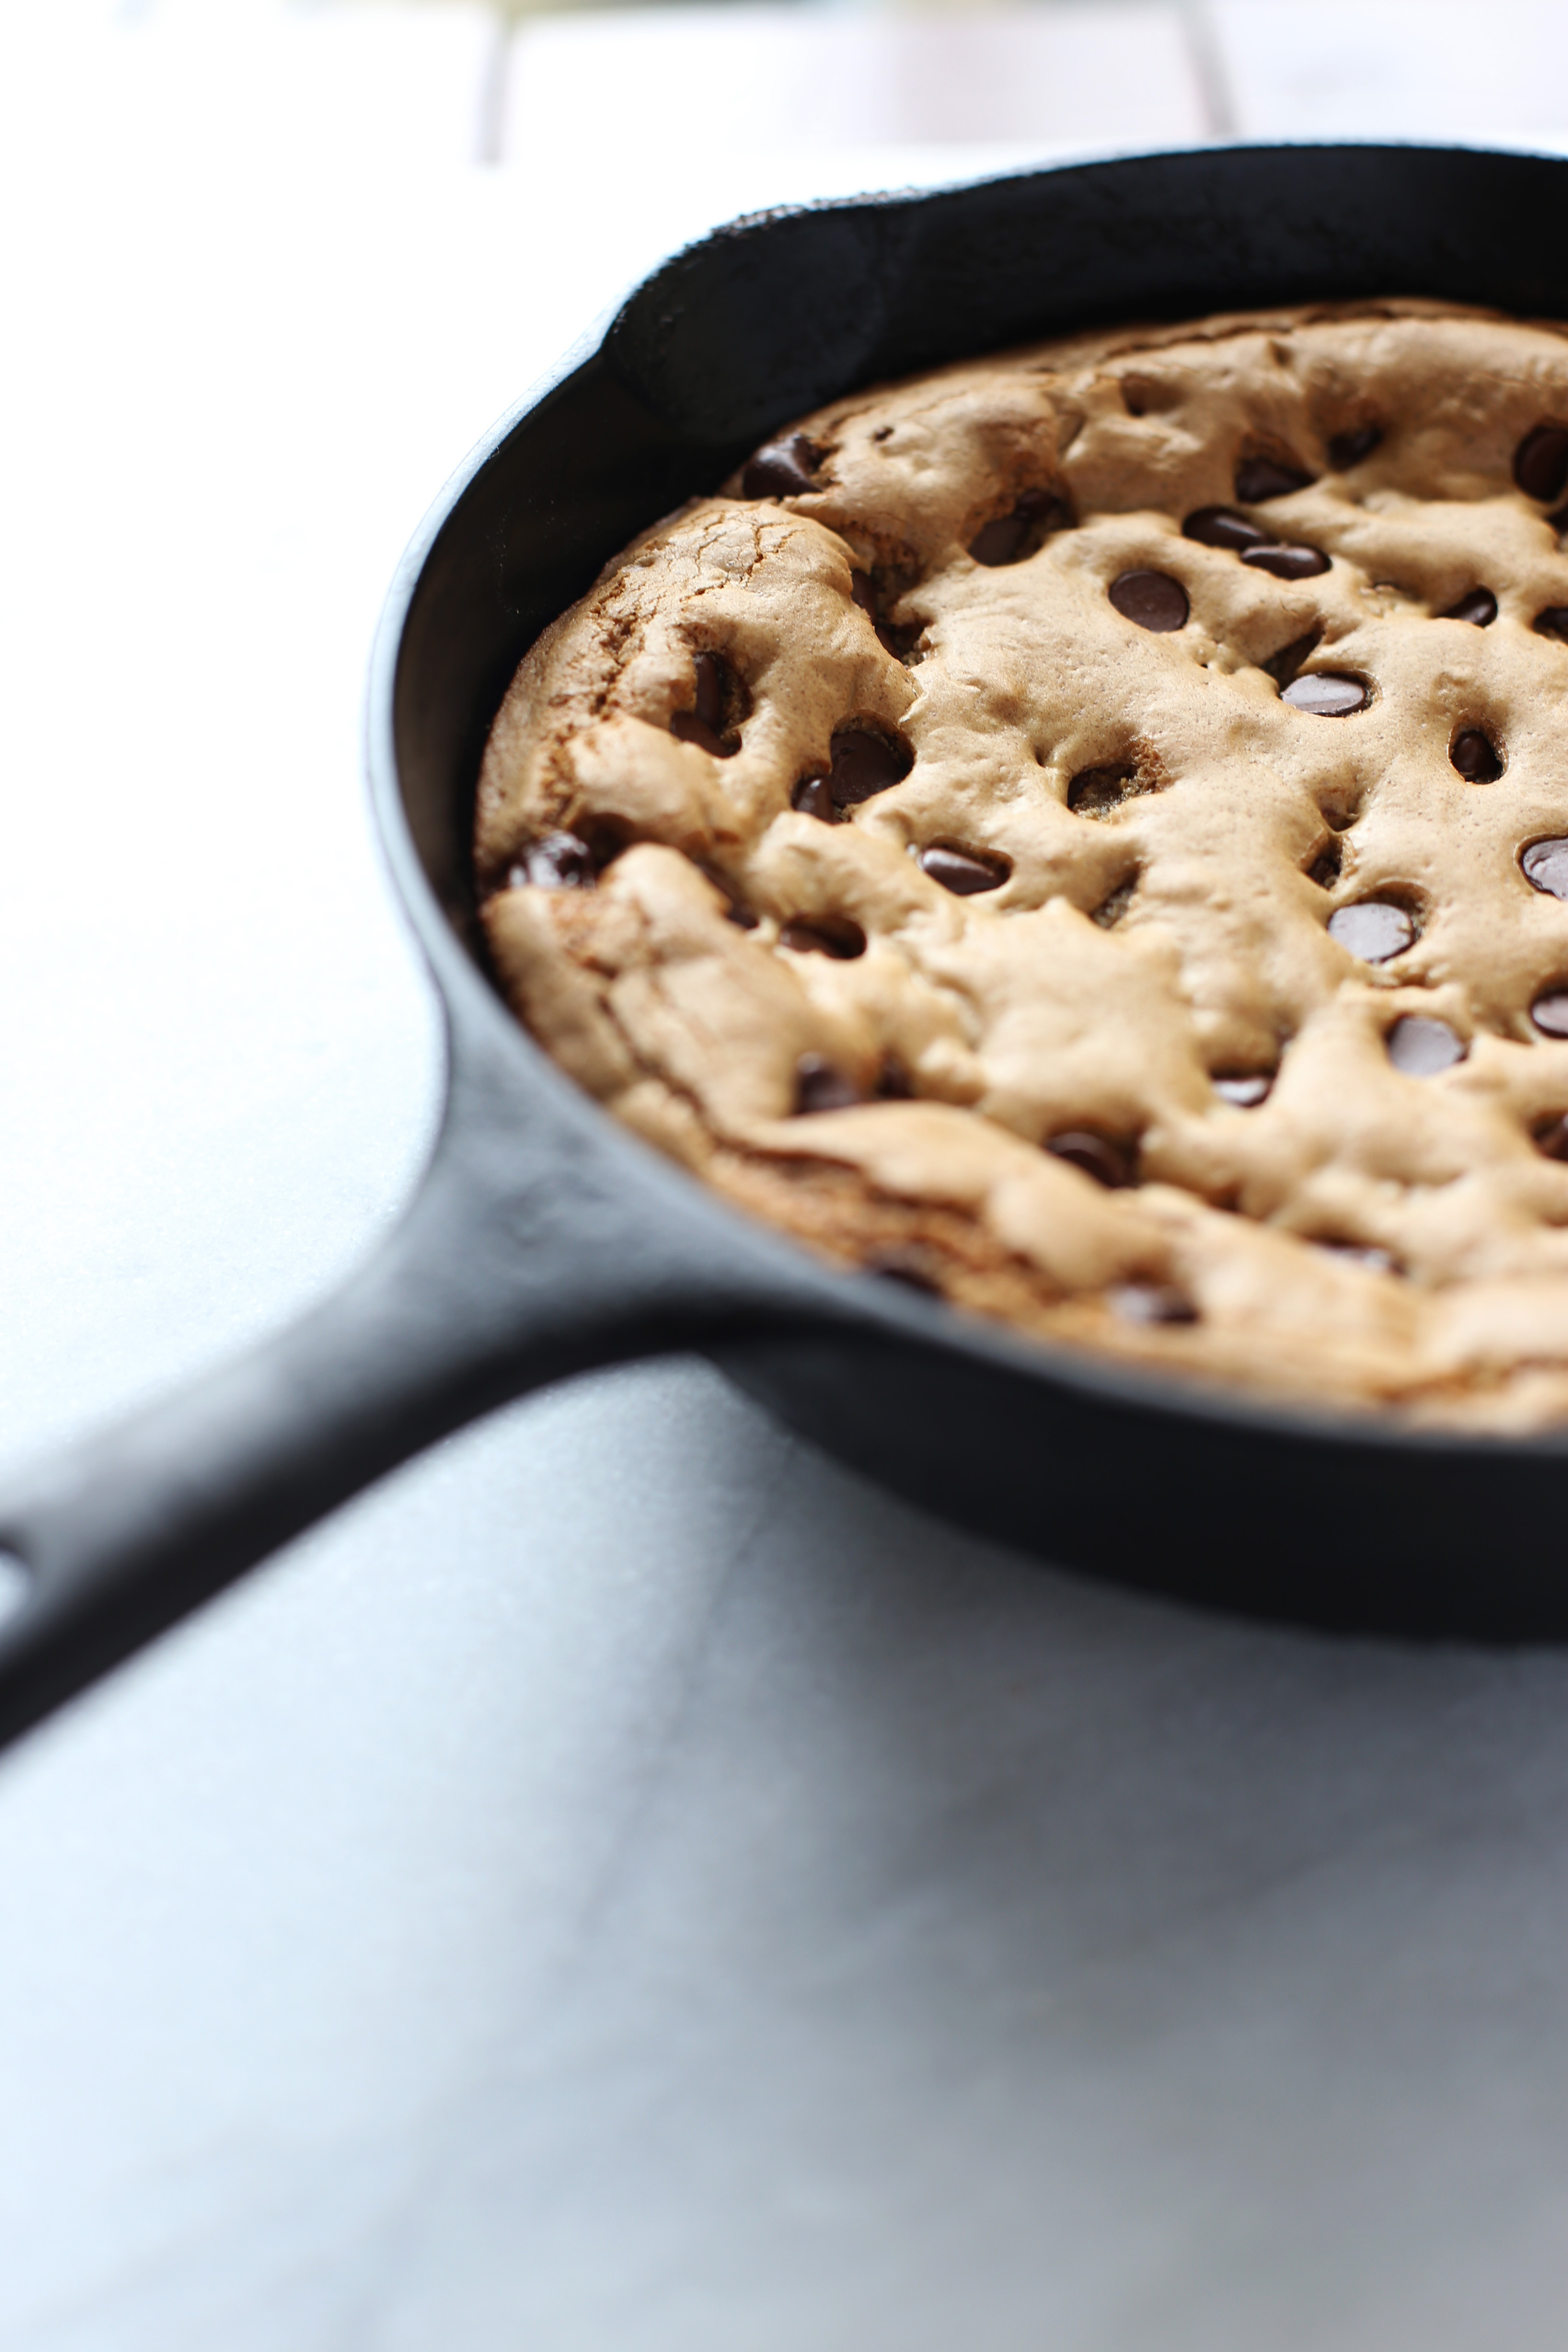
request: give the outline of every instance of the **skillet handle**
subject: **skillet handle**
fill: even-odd
[[[0,1495],[0,1545],[26,1572],[20,1604],[0,1622],[0,1748],[9,1742],[304,1528],[422,1448],[502,1402],[578,1371],[697,1344],[768,1317],[742,1251],[728,1275],[708,1215],[669,1197],[657,1179],[644,1199],[590,1129],[597,1112],[551,1118],[547,1102],[527,1124],[505,1110],[473,1067],[455,1069],[444,1134],[420,1191],[398,1228],[332,1296],[252,1352],[37,1467]]]

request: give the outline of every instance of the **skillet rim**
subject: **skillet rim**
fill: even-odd
[[[460,1138],[462,1114],[449,1081],[472,1046],[488,1064],[499,1052],[519,1111],[563,1124],[602,1159],[626,1201],[651,1196],[712,1224],[728,1237],[731,1259],[760,1275],[755,1296],[763,1337],[784,1318],[853,1337],[856,1325],[937,1354],[955,1352],[981,1368],[1140,1418],[1194,1423],[1318,1452],[1344,1448],[1398,1468],[1429,1456],[1463,1457],[1502,1473],[1514,1462],[1552,1463],[1568,1457],[1568,1428],[1514,1435],[1405,1424],[1390,1408],[1354,1410],[1255,1395],[1189,1370],[1170,1374],[1014,1330],[867,1274],[833,1269],[777,1227],[745,1215],[616,1120],[552,1060],[512,1013],[442,899],[416,842],[400,773],[396,702],[410,618],[440,540],[498,455],[542,412],[605,364],[637,306],[674,271],[743,238],[758,242],[806,215],[877,214],[896,205],[926,214],[973,192],[1184,158],[1354,154],[1538,161],[1568,172],[1568,158],[1529,147],[1394,140],[1224,141],[1097,155],[967,177],[930,188],[878,190],[742,215],[672,252],[630,288],[483,435],[438,490],[399,561],[384,601],[368,669],[364,754],[376,838],[399,904],[437,989],[447,1036],[448,1084],[438,1130],[444,1143]]]

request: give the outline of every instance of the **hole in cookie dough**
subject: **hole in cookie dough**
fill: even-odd
[[[871,436],[874,443],[879,444],[884,443],[892,436],[895,428],[889,425],[885,425],[875,429]]]
[[[1234,1107],[1244,1109],[1258,1107],[1268,1098],[1275,1081],[1275,1072],[1215,1074],[1212,1080],[1215,1090],[1225,1101]]]
[[[904,780],[912,769],[914,754],[905,740],[872,721],[858,719],[835,731],[830,743],[831,769],[828,782],[832,803],[838,812],[858,804]]]
[[[570,832],[557,831],[526,845],[507,873],[508,887],[527,886],[550,890],[593,888],[600,867],[588,844]]]
[[[1316,649],[1323,634],[1320,626],[1292,640],[1274,655],[1268,657],[1260,666],[1282,690],[1290,685],[1305,663]]]
[[[1283,689],[1281,698],[1297,709],[1310,715],[1341,717],[1351,715],[1365,708],[1371,698],[1365,682],[1346,673],[1319,672],[1300,675]]]
[[[1325,890],[1333,888],[1341,878],[1343,858],[1343,844],[1336,838],[1331,840],[1317,856],[1308,869],[1308,878]]]
[[[1340,1238],[1313,1237],[1313,1245],[1374,1273],[1397,1274],[1403,1270],[1392,1254],[1379,1246]]]
[[[780,928],[778,944],[795,952],[821,952],[837,960],[853,960],[866,953],[867,936],[859,925],[847,918],[829,916],[809,919],[794,919]]]
[[[1526,877],[1538,891],[1568,901],[1568,837],[1557,836],[1536,841],[1522,850],[1520,862]]]
[[[1113,1312],[1125,1321],[1142,1326],[1193,1324],[1198,1319],[1197,1310],[1185,1295],[1170,1285],[1131,1284],[1115,1286],[1105,1295]]]
[[[1544,1156],[1559,1161],[1568,1161],[1568,1114],[1551,1114],[1536,1120],[1531,1130],[1531,1138],[1536,1149]]]
[[[762,446],[748,462],[742,477],[742,496],[754,499],[801,495],[814,489],[823,454],[801,432],[795,432]]]
[[[1164,413],[1180,405],[1184,395],[1179,387],[1147,377],[1131,375],[1121,378],[1119,388],[1123,406],[1127,414],[1134,417]]]
[[[1418,1076],[1436,1075],[1466,1058],[1466,1044],[1446,1022],[1427,1016],[1405,1016],[1395,1023],[1386,1034],[1385,1045],[1390,1061],[1402,1074]],[[1563,1002],[1568,1007],[1568,996]]]
[[[1331,559],[1321,551],[1304,544],[1286,542],[1252,547],[1243,551],[1241,561],[1250,568],[1260,570],[1280,579],[1293,581],[1319,575],[1331,570]]]
[[[857,1083],[822,1055],[812,1054],[802,1056],[795,1066],[795,1115],[809,1115],[857,1107],[864,1100]]]
[[[1518,444],[1513,463],[1513,474],[1517,486],[1530,498],[1546,504],[1558,499],[1568,480],[1568,428],[1555,423],[1544,423],[1530,430]]]
[[[1270,452],[1259,451],[1244,455],[1237,464],[1235,476],[1235,496],[1244,504],[1260,503],[1298,491],[1310,485],[1314,477],[1293,458]]]
[[[1391,961],[1409,948],[1419,935],[1419,926],[1413,914],[1403,906],[1385,900],[1365,900],[1343,907],[1331,915],[1327,925],[1329,935],[1355,957],[1371,964]]]
[[[1346,472],[1359,465],[1379,446],[1384,437],[1383,429],[1374,424],[1366,423],[1342,431],[1331,437],[1327,446],[1331,464],[1336,472]]]
[[[1135,1152],[1133,1148],[1089,1129],[1068,1129],[1047,1139],[1044,1147],[1048,1153],[1068,1162],[1108,1189],[1121,1189],[1133,1183],[1135,1176]]]
[[[999,888],[1009,877],[1012,866],[1007,859],[986,854],[963,851],[946,845],[936,843],[920,850],[917,861],[924,874],[952,893],[961,896],[977,895]]]
[[[1531,1018],[1535,1025],[1542,1034],[1556,1038],[1568,1038],[1568,985],[1561,983],[1539,995],[1531,1005]]]
[[[969,552],[973,561],[988,568],[1016,563],[1037,552],[1051,531],[1071,526],[1072,515],[1062,497],[1054,490],[1037,488],[1023,491],[1011,510],[984,523],[970,544]]]
[[[1068,810],[1086,817],[1102,819],[1111,814],[1126,802],[1152,791],[1152,786],[1142,779],[1134,767],[1127,763],[1089,769],[1079,772],[1070,781],[1068,792]]]
[[[1134,873],[1120,882],[1090,914],[1090,920],[1101,929],[1114,928],[1127,912],[1136,893],[1138,877]]]
[[[889,1055],[884,1060],[879,1072],[875,1090],[877,1098],[886,1100],[908,1100],[915,1098],[916,1089],[903,1063],[895,1055]]]
[[[1555,606],[1546,608],[1538,614],[1531,625],[1536,634],[1568,643],[1568,607]]]
[[[863,1262],[867,1272],[939,1299],[943,1294],[934,1255],[915,1244],[890,1244],[871,1252]]]
[[[1167,574],[1151,569],[1136,568],[1121,573],[1110,583],[1107,593],[1114,608],[1131,623],[1153,633],[1165,634],[1179,630],[1185,625],[1190,611],[1188,596],[1181,583]]]
[[[1183,525],[1183,536],[1198,543],[1237,553],[1273,544],[1270,533],[1235,510],[1219,505],[1198,509],[1187,516]]]
[[[1486,587],[1477,587],[1462,597],[1453,605],[1437,616],[1467,623],[1483,628],[1490,625],[1497,616],[1498,606],[1495,595]]]
[[[855,604],[867,614],[883,648],[907,666],[912,666],[916,648],[923,634],[924,624],[918,620],[904,624],[894,624],[886,615],[915,583],[917,575],[912,567],[878,567],[870,573],[858,570],[852,573],[851,593]]]
[[[692,743],[721,760],[733,756],[740,750],[740,730],[751,709],[750,694],[731,666],[722,656],[711,651],[699,651],[694,657],[695,688],[693,707],[672,714],[669,730],[680,740]]]
[[[1468,782],[1485,784],[1497,781],[1503,774],[1504,761],[1499,750],[1482,730],[1468,728],[1455,736],[1448,757],[1457,772]]]

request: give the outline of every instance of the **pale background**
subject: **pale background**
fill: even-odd
[[[0,2343],[7,2352],[1559,2352],[1568,2257],[1568,1657],[1403,1651],[1212,1621],[1099,1590],[925,1522],[800,1448],[702,1368],[681,1364],[591,1381],[505,1412],[389,1481],[0,1765]],[[468,446],[660,253],[713,221],[773,200],[942,178],[1035,156],[1246,135],[1568,138],[1568,19],[1557,6],[1141,0],[943,14],[816,5],[502,17],[460,0],[305,6],[242,0],[12,1],[0,10],[5,338],[0,575],[0,1168],[5,1464],[207,1365],[317,1296],[389,1225],[415,1182],[440,1091],[430,998],[378,873],[358,776],[363,666],[384,583],[421,511]],[[1334,1543],[1332,1495],[1279,1497]]]

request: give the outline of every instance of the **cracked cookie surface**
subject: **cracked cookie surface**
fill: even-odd
[[[786,429],[729,484],[639,538],[527,655],[493,727],[479,782],[475,871],[492,965],[515,1012],[562,1066],[626,1122],[728,1196],[837,1263],[883,1272],[1045,1337],[1279,1393],[1506,1432],[1568,1422],[1568,331],[1409,300],[1078,336],[853,395]]]

